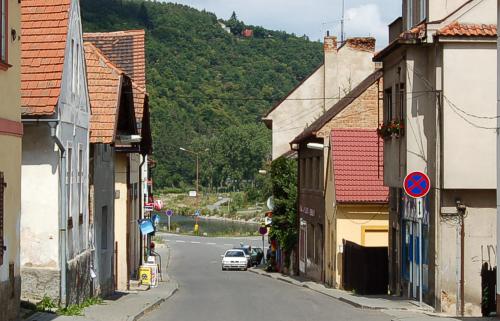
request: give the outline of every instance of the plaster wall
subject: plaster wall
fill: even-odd
[[[115,153],[115,188],[116,194],[114,203],[115,213],[114,229],[116,246],[116,263],[117,261],[115,280],[117,286],[117,290],[127,290],[129,277],[128,278],[127,259],[127,227],[128,223],[127,212],[127,199],[128,163],[127,154],[121,153]]]
[[[324,102],[322,98],[324,97],[324,66],[321,66],[306,80],[284,101],[273,111],[269,114],[268,118],[272,120],[272,156],[273,160],[284,154],[290,150],[290,142],[317,118],[321,115],[324,109]],[[312,98],[321,98],[319,99],[308,100]]]
[[[469,0],[458,0],[438,1],[428,0],[427,3],[429,15],[428,17],[428,21],[434,21],[443,19],[457,9]]]
[[[458,283],[460,279],[460,226],[456,217],[451,213],[457,213],[455,200],[459,198],[467,207],[464,229],[465,233],[465,253],[464,257],[465,275],[465,315],[481,316],[481,266],[485,261],[492,266],[496,266],[496,197],[495,190],[461,190],[449,191],[443,191],[443,202],[442,213],[446,213],[438,229],[443,241],[439,245],[438,267],[441,278],[441,288],[440,297],[441,311],[452,314],[456,313],[457,291],[459,291]]]
[[[134,153],[129,155],[129,164],[130,174],[129,178],[130,200],[130,217],[128,222],[129,236],[129,261],[131,277],[135,278],[137,275],[139,266],[141,261],[140,256],[140,241],[141,237],[137,222],[141,216],[141,187],[139,174],[140,174],[139,168],[141,160],[140,154]]]
[[[94,294],[104,296],[112,294],[114,289],[114,245],[115,241],[114,236],[114,209],[115,187],[115,153],[113,147],[105,144],[91,144],[92,153],[91,162],[92,166],[91,177],[92,180],[91,185],[92,225],[93,234],[92,243],[92,248],[94,249],[93,266],[97,276],[94,282]]]
[[[496,43],[445,43],[443,50],[443,142],[443,184],[446,189],[496,189],[496,181],[496,126]],[[470,115],[489,117],[488,119],[481,119]]]

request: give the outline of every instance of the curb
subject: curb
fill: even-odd
[[[179,284],[171,279],[169,282],[171,282],[176,283],[174,287],[166,296],[159,298],[154,302],[149,305],[140,312],[134,316],[132,317],[127,318],[128,321],[137,321],[139,320],[147,314],[159,307],[159,306],[167,300],[177,292],[179,288]]]

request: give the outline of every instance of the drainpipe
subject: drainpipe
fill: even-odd
[[[59,189],[59,247],[60,277],[60,302],[62,306],[66,306],[66,263],[67,259],[66,254],[66,213],[66,209],[65,176],[64,176],[66,164],[66,150],[64,146],[57,135],[57,127],[59,123],[59,120],[55,120],[47,123],[50,128],[50,133],[51,137],[60,150],[60,161],[59,180],[60,180]]]
[[[141,190],[140,191],[140,219],[142,220],[144,217],[144,190],[142,173],[142,169],[144,164],[146,160],[146,155],[141,155],[142,159],[142,160],[139,167],[139,181]],[[142,234],[139,239],[140,243],[140,265],[143,265],[144,255],[143,250],[144,252],[143,238]],[[149,243],[147,246],[149,247]]]
[[[497,220],[496,224],[497,230],[497,249],[500,249],[500,237],[498,237],[500,229],[500,169],[499,171],[500,163],[500,130],[497,128],[496,135],[496,141],[497,153],[496,157],[497,183],[496,197],[497,211]],[[498,50],[500,50],[500,41],[497,41],[497,110],[497,114],[500,115],[500,55],[498,54]],[[497,283],[496,294],[497,302],[500,302],[500,256],[497,254],[497,270],[496,275]],[[497,0],[497,12],[498,14],[497,19],[500,24],[500,0]],[[496,311],[498,316],[500,311],[500,304],[497,303]],[[497,118],[497,127],[500,127],[500,118]]]

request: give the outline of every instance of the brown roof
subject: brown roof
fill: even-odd
[[[39,116],[50,115],[54,113],[60,93],[69,20],[69,13],[71,0],[22,0],[21,5],[21,78],[22,114],[28,116]]]
[[[129,30],[127,31],[93,33],[84,33],[84,40],[92,42],[97,47],[112,61],[129,75],[136,84],[142,88],[146,88],[146,79],[145,70],[146,66],[145,59],[145,30]]]
[[[438,35],[443,36],[453,36],[483,37],[497,37],[497,26],[493,24],[469,24],[454,22],[438,30]]]
[[[92,44],[87,42],[84,44],[87,69],[88,87],[92,114],[90,124],[90,143],[101,143],[110,144],[114,142],[115,136],[122,83],[123,71],[118,68],[98,49]]]
[[[345,97],[340,100],[307,128],[292,141],[291,144],[296,144],[301,142],[305,139],[313,135],[320,130],[332,119],[348,106],[371,86],[383,76],[383,70],[379,69],[374,72],[366,78],[346,95]]]
[[[146,96],[147,95],[143,88],[139,87],[137,83],[133,82],[132,83],[132,88],[134,101],[134,105],[135,115],[139,126],[140,123],[141,125],[144,115],[144,107]],[[140,132],[141,127],[142,129],[142,125],[139,129],[139,134]]]

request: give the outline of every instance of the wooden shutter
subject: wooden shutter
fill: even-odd
[[[0,265],[3,265],[3,261],[4,251],[6,250],[4,240],[4,190],[6,186],[6,184],[4,180],[4,173],[0,171]]]

